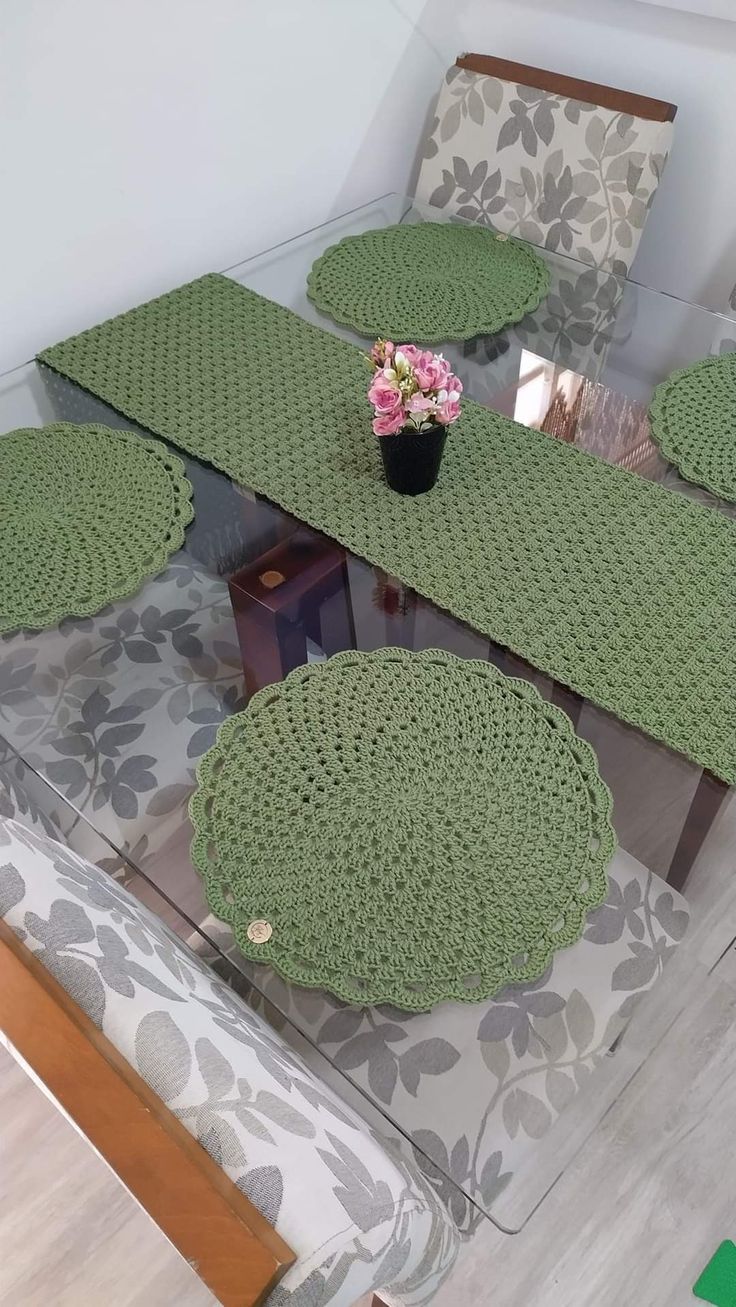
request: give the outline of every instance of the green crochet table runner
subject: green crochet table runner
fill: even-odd
[[[671,374],[655,391],[649,412],[652,436],[665,456],[681,473],[684,478],[708,489],[727,500],[736,501],[736,351],[707,358]]]
[[[213,912],[230,925],[245,956],[268,963],[294,983],[327,989],[349,1003],[390,1003],[407,1010],[424,1010],[443,1000],[470,1001],[487,998],[510,982],[532,982],[546,969],[555,951],[580,938],[588,911],[602,902],[607,892],[607,867],[615,847],[609,792],[598,774],[594,750],[575,735],[567,714],[545,702],[530,683],[507,678],[491,664],[432,650],[417,654],[386,648],[370,654],[346,653],[292,672],[285,681],[255,694],[246,711],[227,720],[197,769],[199,787],[189,806],[196,834],[192,849]]]
[[[729,780],[736,780],[736,528],[725,516],[467,400],[450,433],[438,486],[429,494],[413,498],[396,495],[385,486],[365,393],[368,372],[362,351],[226,278],[212,274],[43,352],[41,358],[135,420],[266,496],[583,695]]]
[[[477,226],[427,222],[418,224],[391,226],[347,237],[327,250],[315,261],[308,279],[308,297],[335,320],[366,336],[425,343],[467,339],[479,334],[494,334],[536,309],[549,290],[549,272],[543,259],[530,246]]]
[[[23,628],[36,629],[56,624],[66,616],[87,616],[138,589],[143,579],[164,569],[171,553],[182,546],[185,524],[192,519],[191,490],[181,460],[160,442],[95,424],[59,423],[40,428],[20,429],[0,437],[0,632]]]

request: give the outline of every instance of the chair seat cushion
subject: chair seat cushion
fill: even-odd
[[[459,1237],[443,1204],[414,1166],[377,1135],[226,985],[176,935],[101,870],[54,841],[13,822],[0,822],[0,914],[202,1145],[285,1238],[299,1259],[269,1300],[269,1307],[350,1307],[365,1292],[392,1285],[408,1305],[425,1303],[453,1264]]]
[[[76,814],[88,815],[93,827],[142,867],[182,825],[198,759],[213,742],[219,723],[242,706],[242,666],[226,582],[176,555],[165,572],[145,584],[137,594],[88,618],[70,619],[42,632],[20,632],[3,640],[0,691],[6,690],[2,731],[22,751],[24,759],[52,784],[68,805],[60,821],[66,836],[74,826],[74,850],[97,860],[99,841]]]
[[[486,1208],[523,1168],[527,1173],[542,1139],[574,1101],[590,1075],[625,1028],[640,997],[656,983],[686,931],[689,915],[685,899],[630,855],[618,849],[610,866],[608,900],[589,916],[583,937],[570,948],[560,950],[543,976],[532,983],[508,987],[491,1000],[476,1004],[445,1003],[424,1014],[409,1014],[387,1006],[363,1010],[345,1005],[323,993],[288,985],[274,973],[258,967],[257,985],[356,1084],[363,1089],[441,1170],[433,1177],[459,1226],[471,1228],[478,1219],[448,1176]]]

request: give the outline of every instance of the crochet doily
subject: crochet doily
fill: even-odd
[[[37,629],[58,623],[64,617],[89,615],[138,589],[143,579],[164,569],[171,553],[182,546],[185,526],[192,518],[191,491],[181,460],[159,442],[96,424],[57,423],[40,428],[19,429],[0,437],[0,632],[22,628]]]
[[[703,360],[674,372],[656,388],[649,412],[652,436],[669,462],[677,468],[685,479],[702,486],[731,501],[736,501],[736,351]]]
[[[199,788],[189,807],[196,833],[192,850],[213,911],[230,925],[245,956],[269,963],[286,978],[301,985],[325,988],[346,1001],[423,1010],[442,1000],[471,1001],[488,997],[508,983],[533,980],[543,972],[555,951],[578,940],[588,912],[606,897],[608,864],[615,848],[609,792],[599,776],[593,750],[575,735],[567,714],[549,704],[525,681],[508,679],[491,664],[432,650],[418,654],[389,648],[369,654],[345,653],[291,673],[283,683],[268,687],[221,727],[215,744],[198,766]]]
[[[479,334],[494,334],[537,308],[549,291],[550,277],[545,261],[528,245],[478,226],[425,222],[419,224],[391,226],[347,237],[325,251],[315,262],[308,277],[308,297],[335,320],[369,337],[389,337],[399,343],[405,341],[436,342],[467,339]]]
[[[439,485],[424,497],[408,498],[387,490],[365,395],[367,370],[363,351],[223,276],[207,276],[45,351],[41,358],[132,418],[262,494],[570,687],[729,780],[736,778],[736,526],[722,514],[467,400],[449,434]]]

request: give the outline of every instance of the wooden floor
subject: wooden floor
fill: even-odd
[[[207,1307],[215,1302],[201,1281],[84,1140],[1,1046],[0,1051],[0,1304],[4,1307],[174,1307]]]
[[[710,834],[687,889],[698,925],[698,947],[714,971],[687,1001],[681,1015],[524,1230],[516,1236],[503,1236],[488,1223],[463,1250],[456,1272],[435,1300],[436,1307],[681,1307],[695,1303],[690,1287],[721,1239],[736,1236],[736,1168],[733,1161],[736,1126],[736,952],[721,954],[728,939],[736,934],[736,799],[733,795]],[[0,1304],[15,1307],[199,1307],[213,1302],[204,1286],[75,1132],[0,1049]]]

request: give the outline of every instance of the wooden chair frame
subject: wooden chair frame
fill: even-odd
[[[6,922],[0,920],[0,1029],[12,1047],[184,1257],[224,1307],[259,1307],[296,1257],[282,1239],[37,959],[23,946]]]
[[[480,74],[493,76],[502,80],[525,85],[611,110],[659,122],[674,121],[678,106],[667,102],[604,85],[586,81],[493,56],[465,52],[456,59],[456,66]]]

